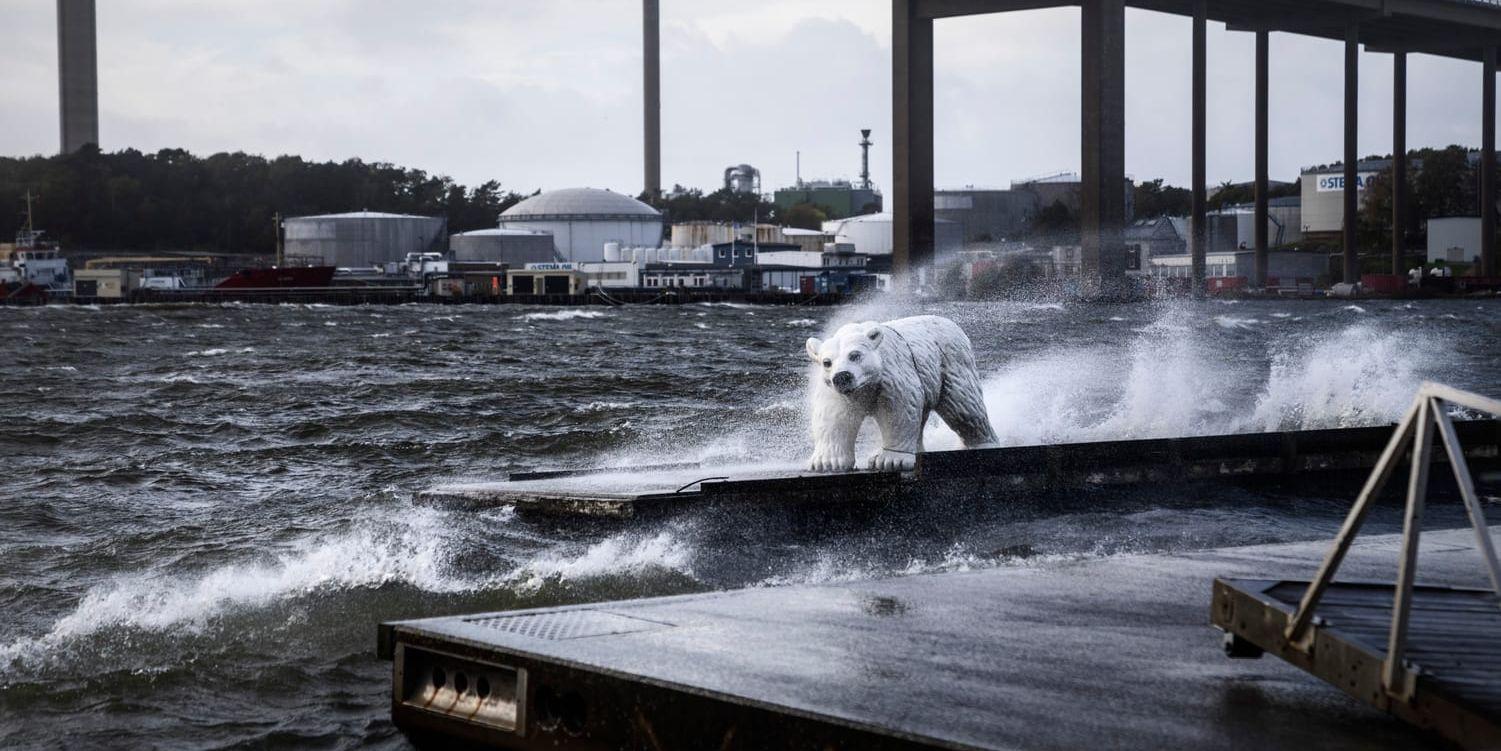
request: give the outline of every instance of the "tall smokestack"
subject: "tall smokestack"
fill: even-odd
[[[661,195],[660,156],[660,55],[659,0],[643,0],[644,100],[644,131],[645,191],[651,198]]]
[[[94,0],[56,0],[57,18],[60,106],[60,142],[62,154],[73,153],[87,144],[98,144],[98,97],[95,4]]]
[[[873,187],[870,179],[869,160],[869,151],[872,144],[870,137],[871,129],[861,129],[862,139],[860,143],[862,150],[862,163],[860,176],[861,180],[861,188],[865,190],[869,190]]]

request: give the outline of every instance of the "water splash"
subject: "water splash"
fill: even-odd
[[[72,642],[116,630],[201,632],[223,616],[321,592],[373,588],[401,582],[429,592],[450,593],[472,591],[488,586],[489,579],[469,580],[453,576],[446,568],[446,515],[435,510],[412,508],[398,515],[401,521],[392,523],[364,522],[345,533],[305,538],[267,562],[223,565],[195,575],[128,574],[88,589],[74,609],[39,637],[24,637],[0,646],[0,669],[41,659]]]
[[[582,550],[569,552],[547,551],[522,564],[504,580],[522,591],[535,591],[552,582],[573,582],[606,576],[637,575],[652,571],[666,571],[692,576],[693,547],[670,529],[652,534],[622,533],[609,537]]]

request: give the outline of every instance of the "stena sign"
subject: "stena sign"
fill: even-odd
[[[1317,192],[1343,192],[1345,185],[1344,174],[1329,174],[1317,176]],[[1360,173],[1357,177],[1357,191],[1365,190],[1379,173],[1370,172],[1366,173]]]
[[[573,271],[578,270],[576,263],[570,262],[564,263],[526,263],[525,270],[554,271]]]

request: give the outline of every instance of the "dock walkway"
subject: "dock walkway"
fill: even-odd
[[[414,737],[465,738],[507,748],[1084,748],[1420,748],[1437,741],[1279,660],[1226,660],[1208,610],[1214,578],[1295,579],[1313,574],[1329,546],[1322,540],[1183,553],[1033,562],[1024,566],[821,586],[799,586],[399,622],[380,627],[380,650],[395,661],[394,720]],[[1471,529],[1424,535],[1423,583],[1476,588],[1487,583]],[[1392,581],[1401,535],[1357,539],[1341,571],[1341,580]],[[451,689],[458,673],[487,677],[488,704],[467,705]],[[432,684],[441,673],[449,693]]]

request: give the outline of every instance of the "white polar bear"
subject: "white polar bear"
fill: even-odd
[[[853,468],[856,438],[866,417],[874,417],[882,435],[882,450],[870,458],[869,467],[881,470],[913,469],[928,416],[935,411],[969,448],[991,446],[998,443],[986,411],[970,341],[960,327],[948,319],[935,316],[917,316],[881,323],[872,322],[845,324],[827,341],[809,338],[805,350],[816,365],[811,407],[814,450],[808,468],[814,471],[841,471]]]

